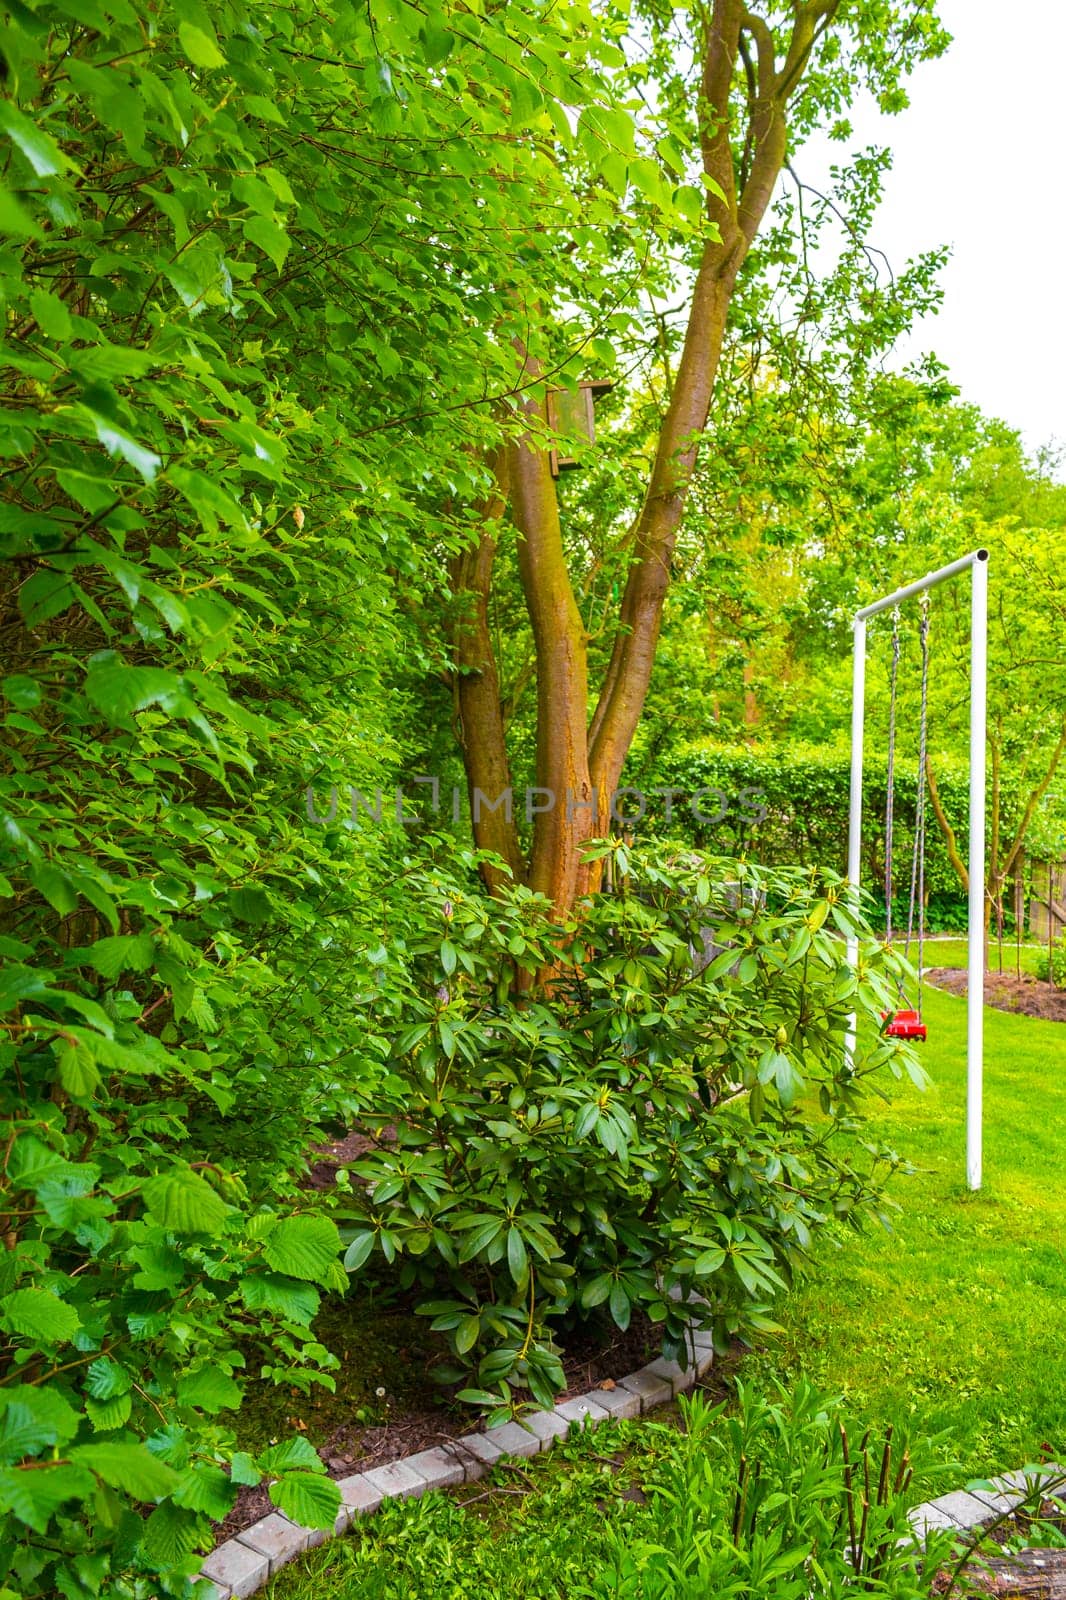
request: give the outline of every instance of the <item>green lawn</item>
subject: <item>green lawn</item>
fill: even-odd
[[[965,1001],[928,990],[924,1008],[931,1035],[924,1059],[935,1085],[923,1094],[906,1085],[874,1121],[874,1136],[892,1142],[917,1169],[895,1182],[895,1230],[824,1241],[810,1273],[782,1308],[783,1336],[742,1360],[739,1371],[748,1382],[810,1380],[845,1397],[850,1412],[865,1423],[904,1422],[909,1433],[944,1434],[934,1451],[941,1466],[922,1487],[925,1494],[1032,1459],[1046,1443],[1061,1461],[1066,1453],[1066,1034],[1061,1025],[986,1010],[985,1188],[973,1196],[964,1183]],[[463,1509],[446,1495],[388,1508],[351,1536],[313,1552],[280,1578],[273,1591],[279,1600],[420,1600],[477,1595],[485,1600],[538,1600],[580,1594],[602,1560],[608,1524],[638,1527],[645,1513],[624,1496],[628,1485],[653,1477],[663,1451],[662,1430],[623,1424],[507,1473],[503,1488]]]
[[[967,963],[967,943],[964,938],[938,939],[927,940],[924,949],[924,966],[929,967],[965,967]],[[1015,972],[1017,958],[1023,973],[1035,973],[1038,960],[1046,952],[1044,947],[1031,943],[1023,944],[1017,953],[1013,939],[1005,938],[1003,948],[1003,971],[1010,973]],[[989,962],[992,972],[999,970],[999,945],[993,940],[990,946]]]
[[[844,1236],[834,1253],[822,1247],[817,1268],[783,1308],[784,1338],[745,1361],[748,1375],[802,1373],[840,1392],[872,1419],[905,1417],[931,1431],[950,1427],[954,1448],[968,1473],[1021,1464],[1046,1441],[1058,1451],[1066,1450],[1066,1029],[1061,1025],[986,1009],[984,1188],[973,1195],[965,1187],[965,1001],[926,989],[925,1012],[931,1036],[923,1059],[935,1082],[924,1094],[907,1087],[873,1124],[875,1136],[893,1143],[918,1169],[893,1187],[899,1209],[891,1235]]]

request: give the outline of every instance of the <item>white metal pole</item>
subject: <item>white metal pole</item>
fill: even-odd
[[[854,623],[854,634],[848,858],[848,880],[851,891],[849,908],[854,915],[858,913],[861,866],[863,787],[863,753],[865,708],[866,620],[858,615]],[[857,1033],[856,1016],[853,1012],[849,1019],[845,1048],[845,1059],[850,1068],[854,1063]],[[847,941],[848,964],[855,968],[858,957],[858,939],[852,934]]]
[[[985,845],[987,655],[987,599],[988,577],[987,552],[981,550],[972,564],[971,627],[970,788],[969,841],[967,1100],[967,1181],[970,1191],[981,1188],[982,1179]]]

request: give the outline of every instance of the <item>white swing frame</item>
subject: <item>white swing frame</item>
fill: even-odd
[[[861,870],[866,641],[868,620],[967,572],[971,575],[970,717],[968,892],[966,1181],[971,1192],[982,1188],[983,1048],[987,656],[988,550],[981,548],[857,611],[853,620],[854,638],[849,819],[848,880],[857,904]],[[854,1060],[857,1024],[854,1014],[849,1023],[846,1045],[847,1060]],[[848,939],[848,959],[853,968],[858,962],[858,939]]]

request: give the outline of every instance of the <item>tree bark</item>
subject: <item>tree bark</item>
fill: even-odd
[[[460,608],[452,629],[451,641],[456,677],[459,735],[467,781],[474,839],[478,848],[496,853],[507,864],[507,872],[484,862],[481,871],[487,887],[493,893],[509,881],[524,881],[525,867],[511,802],[500,798],[511,795],[512,786],[501,701],[499,677],[488,619],[488,606],[497,545],[495,529],[506,503],[506,457],[502,454],[496,465],[496,493],[484,507],[478,543],[452,560],[449,574],[452,591]]]
[[[1055,1549],[1023,1550],[1010,1558],[981,1558],[968,1569],[967,1576],[979,1584],[978,1592],[1001,1597],[1031,1597],[1035,1600],[1066,1600],[1066,1551]]]
[[[557,911],[567,911],[588,880],[581,858],[582,845],[597,831],[586,736],[588,689],[586,632],[571,583],[564,550],[556,493],[547,452],[532,434],[508,450],[512,515],[518,531],[518,569],[534,638],[537,672],[536,794],[533,798],[533,836],[527,881],[531,888],[549,897]],[[537,403],[528,401],[524,409],[531,420],[541,416]]]
[[[786,102],[800,78],[819,15],[832,15],[837,0],[798,7],[786,65],[777,73],[772,37],[766,23],[746,10],[740,0],[715,0],[704,44],[700,113],[700,144],[704,171],[711,184],[707,204],[719,236],[706,242],[696,281],[682,353],[633,541],[633,556],[621,604],[618,628],[604,684],[590,727],[590,768],[603,820],[605,803],[616,786],[648,693],[676,541],[709,412],[732,298],[740,268],[762,221],[787,154]],[[755,39],[758,64],[748,132],[751,161],[738,197],[729,112],[730,93],[744,31]]]

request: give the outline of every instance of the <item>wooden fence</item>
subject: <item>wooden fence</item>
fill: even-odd
[[[1031,939],[1043,943],[1050,937],[1057,938],[1066,931],[1066,862],[1056,862],[1032,863],[1029,908],[1029,934]]]

